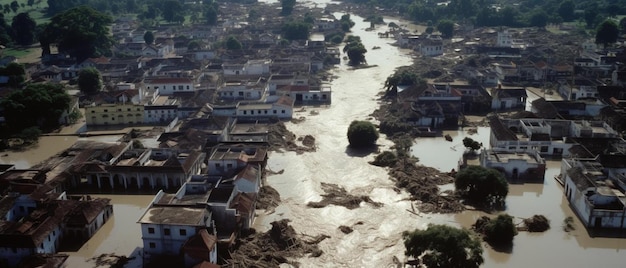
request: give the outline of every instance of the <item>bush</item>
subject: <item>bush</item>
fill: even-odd
[[[379,134],[376,128],[371,122],[365,121],[358,121],[356,120],[351,122],[348,130],[347,135],[351,147],[366,147],[374,145],[379,137]]]
[[[513,221],[513,217],[507,214],[500,214],[495,219],[491,219],[485,216],[479,218],[473,226],[474,230],[484,236],[484,240],[494,247],[499,247],[499,248],[512,246],[512,242],[515,235],[517,235],[517,229]]]
[[[508,192],[508,183],[502,174],[497,170],[480,166],[470,166],[459,171],[456,176],[455,183],[456,191],[465,199],[475,204],[487,207],[503,206]]]
[[[396,155],[393,152],[389,151],[385,151],[380,154],[376,156],[375,160],[371,163],[374,165],[383,167],[387,167],[394,166],[398,159]]]

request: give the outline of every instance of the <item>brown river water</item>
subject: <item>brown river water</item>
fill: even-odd
[[[279,191],[283,203],[272,213],[260,212],[254,227],[261,231],[269,229],[269,222],[287,217],[297,232],[308,235],[326,234],[332,236],[318,244],[324,252],[319,258],[299,258],[302,267],[394,267],[392,256],[405,260],[401,235],[402,231],[423,228],[432,223],[468,227],[483,213],[472,211],[455,214],[422,214],[418,216],[408,212],[411,208],[407,193],[396,193],[386,170],[368,164],[375,155],[357,155],[347,149],[346,131],[351,120],[371,120],[369,114],[378,107],[377,95],[381,90],[384,80],[399,66],[412,64],[408,51],[391,46],[392,39],[379,39],[376,33],[386,29],[382,25],[374,31],[364,31],[370,24],[353,15],[355,23],[352,34],[360,36],[368,51],[366,58],[369,64],[377,67],[354,70],[343,64],[332,71],[336,77],[332,82],[334,103],[327,107],[308,108],[294,114],[295,119],[303,115],[307,119],[297,124],[287,122],[287,127],[298,136],[314,135],[318,147],[316,152],[298,155],[292,152],[271,153],[268,168],[274,171],[284,170],[285,173],[269,176],[267,182]],[[551,220],[552,229],[544,233],[536,234],[521,232],[515,239],[512,253],[496,252],[485,246],[485,267],[624,267],[626,263],[626,240],[615,238],[590,238],[576,217],[577,229],[569,234],[560,228],[565,217],[574,215],[562,194],[562,189],[553,178],[559,171],[560,161],[549,161],[544,184],[511,185],[505,212],[521,219],[541,213]],[[136,222],[152,198],[148,196],[106,195],[114,204],[114,215],[91,240],[76,252],[70,252],[69,267],[94,267],[88,259],[104,253],[114,253],[119,255],[136,256],[142,245],[140,227]],[[455,168],[463,150],[460,141],[468,134],[463,130],[447,132],[455,141],[449,142],[442,138],[418,138],[411,150],[422,164],[446,171]],[[76,141],[76,137],[42,137],[38,146],[23,152],[9,152],[8,156],[0,156],[0,163],[14,163],[20,168],[27,168],[65,149]],[[369,195],[374,201],[384,203],[382,207],[377,208],[364,203],[359,208],[351,210],[333,205],[323,208],[308,208],[307,202],[321,200],[321,182],[338,184],[354,195]],[[477,134],[470,135],[474,139],[488,145],[489,128],[480,127]],[[382,137],[378,142],[381,151],[389,149],[392,143]],[[353,233],[345,234],[337,229],[340,225],[353,226]],[[126,267],[141,267],[139,258],[129,263]],[[101,137],[96,140],[115,140],[120,137]],[[372,46],[382,47],[373,51]],[[311,111],[319,112],[314,116]]]

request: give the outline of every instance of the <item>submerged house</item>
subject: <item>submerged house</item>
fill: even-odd
[[[505,178],[512,183],[519,183],[532,182],[543,183],[545,174],[546,166],[545,160],[540,155],[538,151],[512,152],[508,152],[503,150],[493,149],[488,149],[486,150],[482,150],[480,156],[480,165],[484,167],[496,169],[497,170],[504,174]]]
[[[626,176],[618,173],[608,174],[602,164],[594,159],[563,159],[562,164],[561,175],[564,179],[565,190],[565,195],[574,211],[586,228],[607,228],[626,229],[626,196],[623,194],[626,187]]]

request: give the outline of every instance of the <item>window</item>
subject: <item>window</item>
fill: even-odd
[[[156,244],[154,242],[150,242],[149,245],[150,248],[156,248]]]
[[[239,96],[244,96],[244,93],[242,92],[238,92]]]
[[[277,111],[275,110],[273,110],[273,114],[277,114]]]
[[[187,85],[186,88],[188,91],[190,89],[189,85]]]
[[[170,229],[169,228],[165,228],[164,231],[164,235],[165,235],[169,236],[170,234]]]
[[[123,110],[120,108],[118,108],[118,112],[121,112]]]
[[[216,168],[220,168],[221,164],[220,166],[220,163],[216,163],[215,166]]]
[[[284,114],[285,114],[285,110],[282,110],[281,113]]]
[[[127,111],[131,111],[131,108],[127,108]]]
[[[22,206],[18,207],[20,208],[20,212],[24,212],[25,210],[26,209]]]
[[[150,234],[154,234],[155,229],[153,227],[149,227],[148,229],[148,233]]]
[[[179,85],[178,88],[179,90],[183,90],[185,88],[181,85]]]
[[[232,168],[233,166],[233,165],[229,163],[228,165],[227,163],[227,168]]]
[[[172,86],[172,90],[175,90],[176,88],[176,86]]]
[[[186,236],[186,230],[184,229],[180,229],[180,235],[182,236]]]
[[[95,110],[92,110],[91,113],[95,113]]]
[[[247,113],[247,111],[244,110],[243,113],[245,116]]]
[[[104,109],[104,112],[108,112],[108,109]]]

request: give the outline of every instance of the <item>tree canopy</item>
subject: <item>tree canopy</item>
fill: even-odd
[[[605,48],[610,44],[612,44],[616,42],[619,35],[619,29],[617,25],[613,20],[609,19],[610,20],[606,20],[601,24],[600,24],[596,32],[595,41],[598,44],[603,44]]]
[[[463,146],[471,150],[472,152],[478,150],[482,147],[482,144],[477,141],[476,141],[469,137],[465,137],[463,140]]]
[[[407,86],[416,85],[420,83],[424,82],[416,73],[408,69],[405,68],[398,70],[388,77],[385,82],[384,87],[388,90],[395,90],[399,86]]]
[[[283,24],[282,29],[284,36],[287,40],[304,40],[308,39],[310,33],[311,25],[303,21],[291,21]]]
[[[25,46],[30,45],[35,42],[35,30],[37,26],[36,22],[30,17],[28,13],[20,13],[13,18],[11,26],[15,36],[14,37],[15,41],[18,45]]]
[[[459,171],[456,176],[455,183],[456,191],[465,199],[473,203],[487,207],[496,207],[504,205],[506,197],[508,194],[508,183],[502,174],[497,170],[480,166],[468,166],[468,167]]]
[[[229,50],[235,50],[242,49],[242,45],[238,39],[233,36],[229,36],[227,40],[226,41],[226,48]]]
[[[100,72],[96,69],[92,67],[82,69],[79,73],[78,80],[78,86],[81,91],[87,94],[92,94],[96,93],[100,91],[102,87],[102,78]]]
[[[8,64],[8,65],[4,67],[0,67],[0,75],[9,77],[8,78],[8,86],[13,87],[19,87],[25,80],[25,74],[26,74],[24,66],[20,64],[13,62]]]
[[[26,128],[36,126],[49,129],[59,126],[59,118],[63,112],[67,109],[71,100],[69,96],[62,85],[58,84],[31,84],[23,89],[13,91],[0,102],[0,104],[4,109],[6,122],[13,130],[18,132]]]
[[[50,54],[50,44],[56,44],[59,52],[64,53],[76,58],[77,62],[81,62],[87,58],[111,54],[111,48],[114,42],[110,35],[109,26],[112,21],[111,17],[86,6],[81,6],[68,10],[53,17],[42,33],[39,38],[42,48],[44,54]]]
[[[474,229],[479,233],[484,234],[484,240],[494,247],[501,248],[507,248],[511,246],[513,241],[514,237],[518,234],[517,229],[513,221],[513,217],[507,214],[501,214],[496,217],[497,218],[491,219],[485,216],[478,219],[474,225]]]
[[[406,249],[405,255],[418,259],[419,258],[422,264],[430,268],[442,267],[449,268],[470,268],[479,267],[484,261],[482,254],[482,248],[480,242],[477,238],[472,236],[468,230],[456,228],[444,225],[429,225],[426,230],[416,230],[403,233],[404,244]]]
[[[437,25],[437,29],[440,33],[441,32],[443,38],[451,38],[453,35],[454,28],[454,24],[452,21],[448,20],[441,20]]]
[[[143,38],[145,43],[151,45],[149,44],[153,44],[155,37],[152,31],[146,31],[144,34]]]
[[[365,58],[365,54],[367,50],[361,42],[360,37],[351,35],[346,38],[346,44],[343,49],[343,52],[348,54],[349,62],[350,65],[358,65],[366,62]]]
[[[342,14],[340,21],[341,29],[345,32],[349,32],[351,28],[355,25],[355,22],[351,20],[350,15],[351,14],[344,14],[343,16]]]
[[[281,8],[282,6],[281,14],[284,15],[290,15],[293,11],[294,8],[296,4],[296,0],[281,0]]]
[[[350,146],[358,148],[362,147],[366,147],[374,145],[379,137],[379,134],[376,128],[371,122],[367,121],[352,121],[348,129],[347,135],[349,142]]]

